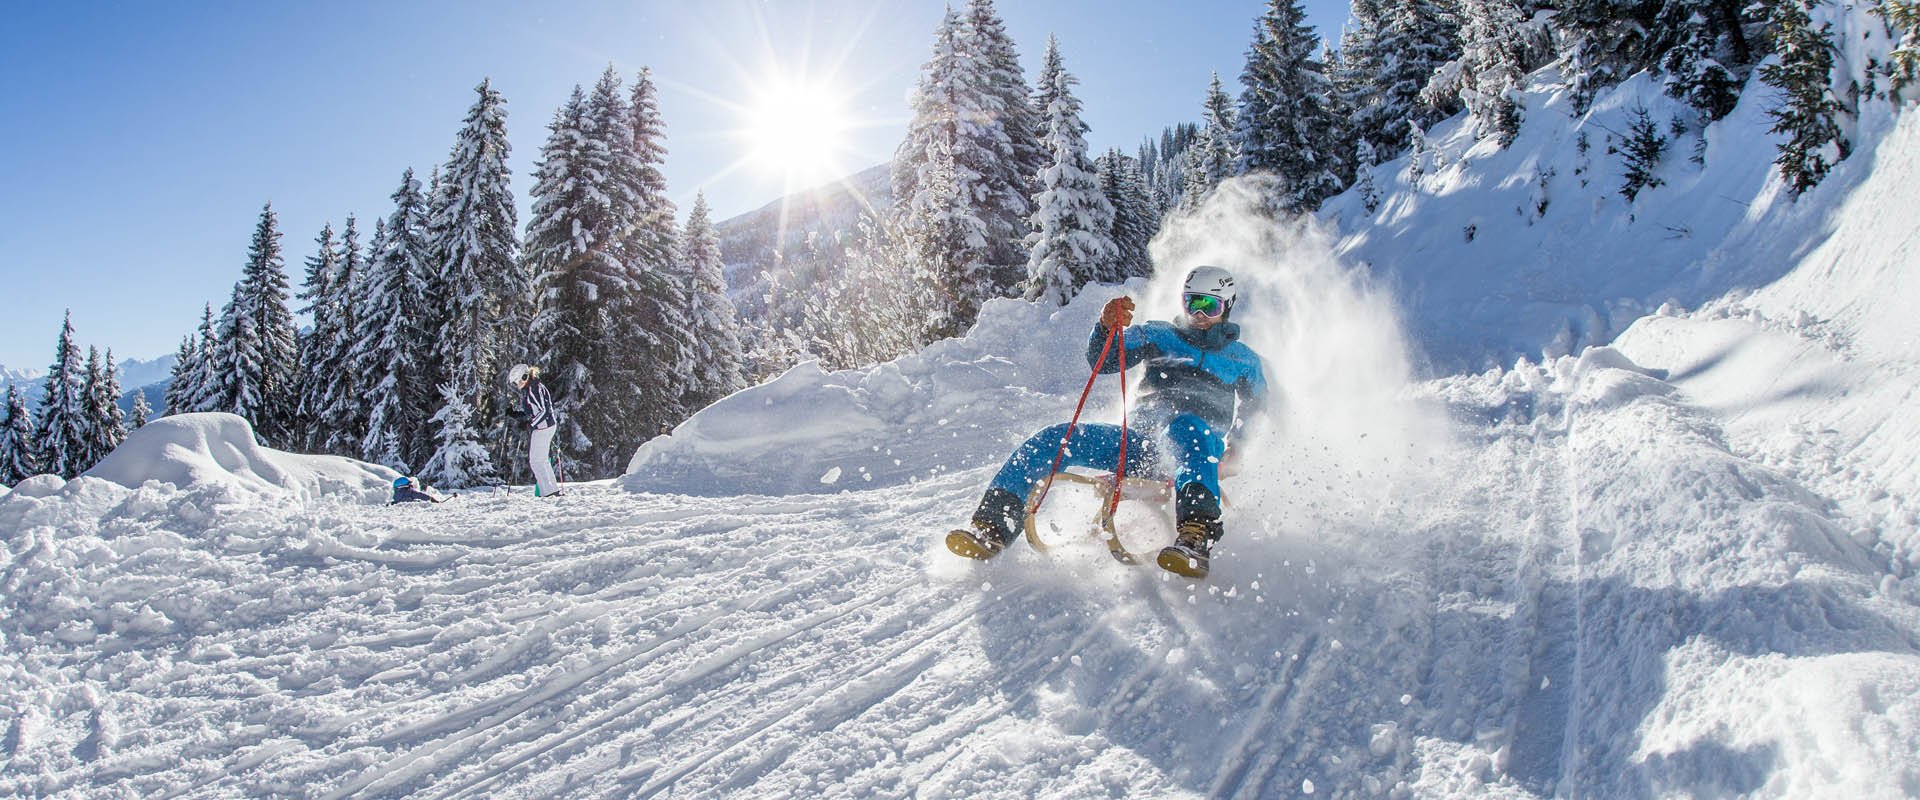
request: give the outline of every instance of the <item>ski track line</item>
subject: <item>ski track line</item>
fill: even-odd
[[[692,666],[680,668],[680,674],[658,684],[655,690],[643,696],[630,698],[614,708],[597,715],[593,720],[558,732],[541,735],[530,735],[523,730],[483,732],[495,739],[520,740],[528,745],[523,754],[510,756],[502,763],[500,757],[486,759],[488,773],[466,781],[440,796],[447,796],[495,779],[538,756],[603,729],[611,722],[737,661],[743,656],[853,612],[855,608],[847,604],[836,604],[823,611],[814,612],[815,622],[797,627],[786,627],[730,644],[721,652],[700,658]],[[764,597],[746,606],[711,615],[711,618],[727,617],[765,605],[768,598]],[[550,717],[547,721],[527,723],[536,727],[550,727],[565,721]],[[691,646],[685,634],[678,634],[671,640]],[[490,743],[482,742],[475,747],[481,750],[493,750]],[[789,591],[779,597],[791,600],[799,591]],[[604,670],[596,670],[594,678],[607,672],[613,665]],[[556,740],[542,743],[537,736]]]
[[[450,729],[467,729],[463,732],[410,750],[405,754],[378,767],[380,774],[374,776],[372,768],[325,796],[338,798],[363,791],[384,791],[409,781],[437,765],[436,754],[470,742],[490,730],[534,708],[538,708],[621,665],[674,644],[685,644],[688,635],[720,619],[759,607],[773,599],[770,592],[746,602],[702,612],[651,639],[538,687],[483,700],[477,706],[392,731],[372,739],[370,744],[398,744],[407,739],[434,736]]]
[[[1305,659],[1287,661],[1280,665],[1262,696],[1256,713],[1244,724],[1235,740],[1224,752],[1207,793],[1211,797],[1225,796],[1230,792],[1237,797],[1259,797],[1278,760],[1278,754],[1262,750],[1258,734],[1268,729],[1275,718],[1274,709],[1283,699],[1290,707],[1296,700],[1295,684],[1300,678],[1299,672],[1305,668]],[[1318,636],[1296,631],[1288,641],[1288,652],[1308,653],[1317,652]],[[1259,762],[1262,768],[1259,782],[1250,784],[1245,781],[1253,762]]]
[[[1508,771],[1521,786],[1544,796],[1555,796],[1571,789],[1569,772],[1577,759],[1578,665],[1582,643],[1579,548],[1577,522],[1571,513],[1573,489],[1567,474],[1576,466],[1571,445],[1574,409],[1564,406],[1557,426],[1536,425],[1530,462],[1536,470],[1531,491],[1538,513],[1530,530],[1519,577],[1529,599],[1531,651],[1522,678],[1509,735],[1512,765]],[[1525,586],[1529,577],[1538,585]]]
[[[939,663],[941,653],[930,645],[944,640],[968,619],[967,615],[953,613],[949,606],[946,619],[924,635],[893,648],[881,657],[869,659],[849,671],[855,676],[831,691],[803,699],[804,707],[796,714],[783,715],[782,720],[797,717],[804,721],[800,733],[790,729],[774,730],[770,725],[753,731],[730,749],[740,749],[754,738],[765,738],[772,734],[785,734],[785,738],[801,740],[759,748],[752,764],[739,768],[730,769],[726,779],[712,787],[714,792],[745,790],[789,758],[795,751],[810,743],[804,733],[825,733],[859,717],[912,684],[931,667]]]

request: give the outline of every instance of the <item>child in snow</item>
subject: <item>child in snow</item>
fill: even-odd
[[[415,480],[407,475],[395,479],[392,484],[393,495],[390,505],[395,505],[405,502],[423,502],[440,503],[441,499],[421,490]]]
[[[1156,562],[1164,569],[1193,578],[1206,577],[1211,546],[1223,535],[1218,470],[1230,431],[1259,411],[1268,394],[1260,357],[1239,339],[1239,325],[1228,320],[1237,294],[1231,273],[1217,266],[1199,266],[1188,273],[1183,286],[1183,313],[1172,322],[1155,321],[1131,327],[1133,301],[1125,296],[1107,303],[1089,341],[1087,361],[1100,374],[1120,371],[1118,354],[1100,360],[1111,331],[1123,327],[1126,365],[1143,367],[1133,424],[1127,429],[1126,472],[1131,475],[1155,475],[1174,478],[1177,542],[1161,551]],[[945,545],[957,555],[984,560],[999,554],[1013,540],[1015,529],[1023,524],[1028,493],[1048,477],[1068,426],[1064,423],[1041,430],[1015,450],[990,484],[967,528],[948,533]],[[1074,426],[1060,465],[1112,469],[1119,459],[1122,428],[1114,424],[1084,423]]]
[[[529,451],[529,464],[536,478],[536,497],[560,496],[565,493],[558,483],[550,457],[550,446],[557,429],[557,417],[548,391],[539,379],[539,368],[519,363],[509,371],[509,382],[520,391],[524,410],[518,413],[508,413],[529,419],[532,427]]]

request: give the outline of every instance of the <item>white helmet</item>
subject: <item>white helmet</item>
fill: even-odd
[[[508,375],[508,380],[510,384],[517,385],[531,377],[537,375],[537,369],[526,364],[517,364],[510,369]]]
[[[1225,307],[1225,313],[1230,314],[1237,295],[1234,277],[1225,268],[1209,265],[1204,265],[1193,268],[1188,274],[1183,284],[1182,295],[1195,294],[1209,295],[1219,299]]]

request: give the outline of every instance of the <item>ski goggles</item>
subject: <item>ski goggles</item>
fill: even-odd
[[[1225,310],[1222,300],[1214,296],[1205,294],[1185,294],[1183,302],[1187,313],[1209,317],[1221,317]]]

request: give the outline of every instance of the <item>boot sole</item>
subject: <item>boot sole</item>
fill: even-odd
[[[993,558],[999,551],[990,549],[978,541],[968,531],[956,530],[947,534],[945,541],[947,548],[953,553],[962,557],[983,561]]]
[[[1193,579],[1205,579],[1209,572],[1209,559],[1202,556],[1196,556],[1178,548],[1169,547],[1161,550],[1156,559],[1157,565],[1167,571]]]

